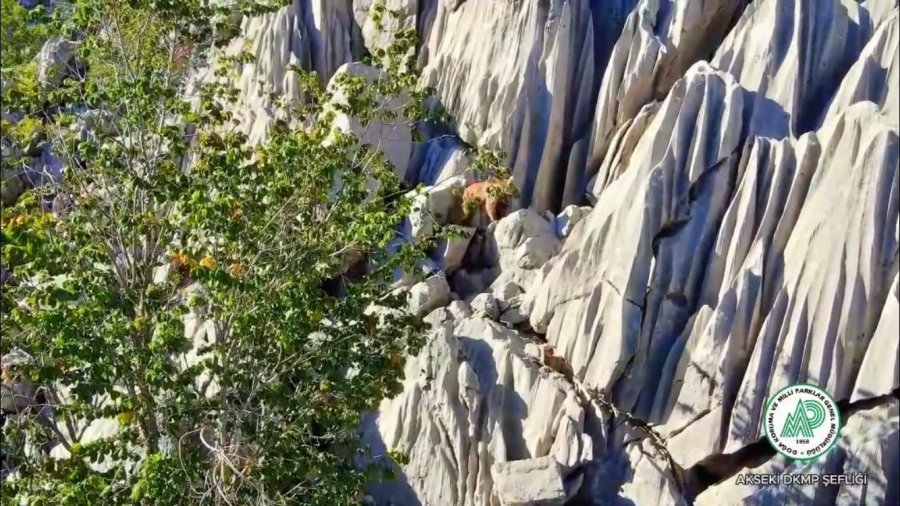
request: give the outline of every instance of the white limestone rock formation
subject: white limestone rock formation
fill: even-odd
[[[591,208],[587,206],[582,206],[570,205],[561,211],[554,219],[554,226],[556,235],[561,239],[565,239],[569,236],[576,224],[590,212]]]
[[[708,58],[710,53],[725,37],[733,21],[745,8],[747,0],[709,0],[701,2],[688,2],[672,0],[641,0],[627,19],[606,68],[593,119],[590,151],[587,165],[589,177],[593,176],[614,141],[616,132],[636,118],[646,104],[664,98],[674,83],[696,62]]]
[[[419,2],[415,0],[382,0],[378,2],[370,2],[365,18],[361,24],[364,42],[369,51],[386,50],[395,42],[395,35],[402,30],[416,28],[416,23],[419,6]],[[377,7],[380,12],[373,11]]]
[[[866,484],[852,483],[835,484],[829,487],[813,484],[791,484],[761,485],[739,484],[734,478],[709,488],[698,497],[695,504],[699,506],[718,506],[724,504],[741,504],[755,506],[774,504],[897,504],[900,500],[900,461],[897,448],[900,443],[900,403],[895,399],[876,407],[854,413],[845,423],[835,449],[819,460],[812,463],[800,461],[789,461],[779,455],[760,466],[743,468],[739,472],[749,475],[793,473],[798,474],[840,474],[859,479],[865,474]]]
[[[891,17],[892,13],[898,6],[897,2],[894,0],[864,0],[859,4],[868,11],[874,27],[879,27],[887,19]]]
[[[743,87],[755,93],[755,120],[762,122],[771,121],[774,115],[785,114],[790,118],[791,132],[796,136],[819,127],[823,118],[822,114],[850,66],[855,62],[872,33],[872,23],[867,10],[852,0],[824,0],[813,2],[802,0],[764,0],[750,4],[741,19],[718,49],[712,61],[713,66],[734,75]]]
[[[441,240],[436,249],[435,253],[439,260],[438,265],[446,272],[453,272],[462,267],[463,267],[467,251],[476,231],[474,227],[464,227],[458,226],[454,228],[454,235],[445,239]]]
[[[444,1],[438,0],[354,0],[354,9],[356,13],[358,26],[362,27],[362,34],[366,48],[373,54],[391,47],[397,40],[396,36],[404,30],[415,29],[417,37],[414,57],[418,69],[425,65],[428,53],[423,46],[428,41],[440,3],[452,12],[461,2],[457,0]]]
[[[254,144],[265,139],[274,120],[284,115],[280,103],[299,104],[305,100],[298,73],[290,71],[292,65],[317,73],[324,86],[342,64],[360,59],[363,48],[361,33],[355,21],[351,0],[294,0],[276,12],[242,19],[240,35],[234,39],[226,50],[226,54],[235,55],[246,49],[253,55],[254,61],[241,65],[237,85],[240,93],[234,110],[243,130]],[[200,82],[213,78],[214,63],[196,78]]]
[[[409,180],[435,186],[439,185],[456,176],[465,174],[469,183],[474,179],[474,175],[470,169],[470,162],[466,149],[455,136],[445,134],[414,144],[408,176]]]
[[[715,234],[729,200],[743,140],[746,93],[730,77],[699,63],[675,86],[638,143],[627,170],[602,193],[591,213],[567,240],[560,255],[551,262],[542,285],[529,294],[533,301],[530,324],[539,332],[547,332],[547,340],[569,359],[577,375],[591,386],[609,390],[627,371],[633,376],[627,403],[633,406],[635,393],[643,384],[641,365],[654,369],[644,358],[655,337],[665,340],[685,324],[698,297],[698,289]],[[641,329],[642,319],[649,324]]]
[[[532,325],[547,328],[547,339],[569,358],[576,372],[587,384],[616,391],[619,405],[664,426],[659,429],[667,439],[668,453],[686,469],[712,454],[735,451],[757,439],[761,404],[778,388],[797,381],[820,384],[841,399],[850,399],[857,377],[867,388],[856,385],[856,400],[883,394],[899,385],[896,363],[874,368],[875,357],[893,356],[897,349],[895,300],[889,298],[889,283],[896,278],[898,242],[898,142],[896,124],[871,103],[861,103],[832,118],[821,131],[791,142],[757,139],[746,148],[737,170],[704,188],[714,198],[718,186],[733,187],[719,205],[702,204],[703,187],[687,192],[695,203],[674,232],[659,234],[672,219],[661,220],[650,237],[637,233],[652,206],[640,200],[628,226],[628,205],[620,201],[607,208],[609,200],[642,193],[620,185],[631,180],[627,171],[601,197],[583,229],[570,239],[535,296]],[[694,218],[701,216],[716,226],[698,237],[710,237],[706,246],[690,235]],[[665,102],[647,135],[653,144],[661,137],[654,126],[664,121],[669,104]],[[647,237],[646,244],[630,250],[623,230],[634,236],[633,244]],[[675,255],[682,240],[693,249],[679,261]],[[642,320],[620,321],[634,306]],[[624,235],[608,237],[597,233],[613,234],[620,222]],[[649,286],[647,293],[628,292],[634,286]],[[652,257],[638,260],[644,247]],[[717,209],[713,216],[695,213]],[[633,161],[628,171],[641,167]],[[647,192],[651,199],[665,196]],[[861,368],[868,355],[869,368]],[[649,145],[637,153],[651,152]]]
[[[583,154],[601,74],[614,41],[634,0],[591,2],[587,0],[561,0],[514,2],[487,0],[425,2],[420,11],[437,2],[435,13],[428,16],[426,41],[420,51],[423,67],[423,85],[434,87],[442,103],[455,116],[457,132],[467,143],[487,146],[504,152],[515,172],[515,181],[522,191],[522,202],[539,210],[558,210],[568,204],[580,202],[584,184],[582,180]]]
[[[36,57],[37,63],[37,82],[44,91],[52,91],[59,87],[64,78],[77,74],[76,53],[79,43],[75,41],[57,38],[53,38],[46,41]]]
[[[402,179],[406,177],[412,150],[412,123],[402,115],[410,99],[405,93],[394,96],[385,96],[377,95],[375,99],[386,116],[364,121],[360,118],[340,111],[339,105],[349,106],[349,97],[346,96],[345,79],[363,79],[367,86],[375,86],[387,78],[381,70],[359,63],[346,63],[337,69],[328,85],[328,89],[332,94],[331,100],[325,109],[335,113],[332,125],[332,129],[354,135],[362,145],[370,147],[382,153],[391,165],[395,173]]]
[[[635,148],[660,106],[660,102],[651,102],[640,109],[635,117],[624,122],[610,142],[607,153],[596,172],[587,183],[586,197],[591,204],[595,205],[600,194],[616,179],[626,170]]]
[[[855,102],[868,101],[878,104],[886,118],[900,122],[900,69],[900,13],[896,6],[880,24],[859,57],[847,73],[827,111],[826,117],[832,117]]]
[[[356,25],[360,27],[364,26],[374,0],[353,0],[353,14]]]
[[[648,439],[640,439],[627,449],[628,463],[620,463],[620,467],[630,467],[632,476],[623,483],[621,493],[622,498],[636,505],[651,504],[671,506],[684,506],[688,504],[683,497],[673,478],[675,472],[668,463],[662,449],[655,445]]]
[[[900,326],[900,276],[895,275],[892,287],[881,313],[881,317],[869,344],[859,370],[852,396],[850,401],[856,401],[887,394],[900,385],[900,340],[897,335],[897,330]]]
[[[560,244],[559,240],[555,237],[548,235],[540,235],[542,236],[528,238],[524,240],[513,254],[518,268],[530,270],[536,269],[542,266],[559,251]]]
[[[767,297],[760,306],[757,335],[750,334],[752,353],[731,412],[726,450],[737,447],[755,435],[763,400],[782,387],[792,383],[807,382],[822,386],[840,400],[850,398],[869,344],[874,336],[898,268],[898,224],[900,204],[892,194],[900,184],[900,144],[897,127],[883,117],[873,103],[861,103],[830,120],[817,135],[821,149],[806,198],[783,250],[770,252],[781,257],[781,265],[767,277]],[[882,370],[891,379],[896,377],[894,371]]]
[[[897,364],[874,368],[875,356],[893,356],[898,347],[896,331],[888,337],[886,330],[896,316],[888,284],[897,276],[898,226],[898,158],[900,154],[896,123],[871,103],[859,103],[832,117],[820,131],[797,140],[774,141],[758,138],[739,151],[741,162],[704,186],[681,186],[692,203],[688,211],[657,221],[649,235],[641,232],[656,197],[673,203],[663,208],[679,210],[679,198],[636,190],[630,171],[640,170],[641,158],[633,158],[627,170],[602,193],[586,224],[568,242],[534,297],[533,326],[547,329],[547,339],[569,358],[576,372],[587,384],[615,391],[619,405],[662,425],[669,454],[686,469],[712,454],[735,451],[757,439],[761,404],[778,388],[797,381],[820,384],[841,399],[865,399],[898,387]],[[682,109],[696,101],[680,96],[677,84],[634,153],[647,155],[649,172],[637,180],[649,185],[663,177],[672,158],[652,158],[655,145],[685,141],[658,130],[675,102]],[[713,130],[720,133],[743,131],[739,124]],[[691,113],[699,131],[703,131],[704,117]],[[684,82],[695,80],[702,67],[690,71]],[[637,319],[621,321],[634,306]],[[656,188],[678,188],[662,179]],[[678,250],[689,244],[690,254],[678,256]],[[735,86],[733,96],[748,95]],[[870,368],[860,368],[868,355]],[[719,75],[707,70],[706,79]],[[646,194],[650,202],[634,198]]]
[[[467,184],[466,176],[455,175],[442,181],[435,185],[416,190],[410,193],[412,200],[412,211],[410,215],[410,228],[409,239],[414,240],[427,239],[433,237],[437,227],[447,224],[455,207],[461,206],[460,196]]]
[[[565,503],[566,493],[563,481],[563,473],[555,459],[549,456],[534,459],[500,462],[493,465],[491,470],[492,478],[496,486],[500,506],[560,506]]]
[[[498,301],[507,301],[523,293],[522,287],[512,282],[507,282],[507,283],[494,287],[492,293]]]
[[[528,321],[529,313],[528,308],[523,305],[524,292],[522,287],[514,282],[501,280],[491,285],[492,294],[496,300],[499,312],[498,321],[509,327],[515,327]]]
[[[364,427],[364,439],[383,454],[390,450],[403,452],[410,458],[399,481],[375,486],[371,492],[378,504],[419,504],[423,506],[517,504],[544,504],[524,502],[528,497],[510,498],[509,470],[526,464],[500,464],[507,462],[534,459],[546,465],[532,467],[545,481],[555,477],[547,471],[557,465],[559,482],[553,487],[540,487],[541,499],[560,496],[560,487],[567,493],[578,488],[572,470],[590,457],[592,445],[590,437],[584,431],[585,412],[574,389],[560,375],[545,368],[524,353],[524,341],[514,332],[478,316],[446,323],[429,337],[428,343],[419,355],[407,360],[404,392],[393,399],[385,401]]]
[[[783,386],[799,382],[818,383],[840,399],[849,398],[873,333],[884,306],[898,240],[890,237],[865,237],[869,218],[896,228],[897,203],[882,195],[878,183],[897,179],[897,134],[870,103],[856,105],[815,134],[809,134],[795,142],[758,140],[744,165],[744,173],[718,234],[716,251],[707,272],[699,310],[670,349],[654,400],[647,398],[651,420],[665,423],[659,431],[669,436],[668,448],[678,463],[689,467],[707,455],[735,451],[762,436],[758,430],[762,406],[768,397]],[[882,395],[897,373],[869,369],[872,385]],[[882,353],[897,345],[895,340],[876,347]],[[847,192],[845,187],[871,189]],[[854,318],[832,316],[854,314]]]
[[[495,320],[499,317],[500,311],[498,302],[492,293],[482,293],[477,295],[469,302],[474,314],[491,320]]]
[[[817,140],[811,135],[796,143],[756,139],[744,160],[734,196],[717,235],[715,254],[710,258],[699,309],[672,347],[662,369],[656,398],[649,419],[666,423],[663,430],[673,436],[683,463],[690,464],[720,445],[722,416],[726,418],[740,378],[739,370],[746,363],[760,324],[757,306],[770,307],[773,288],[763,293],[761,279],[777,279],[780,259],[806,196],[820,149]],[[688,426],[702,416],[701,423]]]
[[[409,311],[415,315],[424,316],[437,308],[445,305],[450,302],[452,292],[447,282],[446,278],[442,275],[434,275],[425,280],[414,285],[409,292]]]
[[[446,306],[437,308],[426,316],[424,320],[434,328],[442,327],[444,324],[448,324],[467,318],[472,315],[473,309],[470,305],[463,301],[459,300],[455,300]]]
[[[496,285],[492,287],[492,294],[497,301],[499,310],[503,311],[506,310],[523,292],[522,287],[513,282],[507,282],[505,283]]]
[[[398,480],[372,489],[377,504],[488,505],[581,500],[585,503],[684,504],[720,504],[815,500],[828,503],[897,503],[897,403],[884,402],[850,414],[837,450],[811,468],[794,463],[790,470],[869,472],[870,486],[834,489],[738,487],[732,479],[690,490],[710,459],[755,446],[763,402],[779,387],[802,380],[818,384],[853,406],[900,388],[898,261],[900,234],[898,110],[898,8],[892,0],[704,0],[540,0],[388,0],[402,15],[393,26],[418,27],[423,81],[454,116],[456,132],[428,132],[429,140],[418,144],[405,136],[385,151],[403,177],[429,184],[404,232],[414,239],[427,237],[451,215],[453,191],[470,181],[466,144],[503,149],[522,194],[521,209],[461,242],[439,248],[434,262],[449,272],[412,287],[411,309],[435,327],[422,353],[407,362],[403,394],[384,402],[366,426],[366,440],[380,449],[401,451],[410,457]],[[384,47],[391,34],[373,29],[372,1],[298,0],[278,13],[243,22],[258,62],[243,67],[240,117],[253,139],[263,139],[278,109],[273,97],[303,101],[296,78],[285,72],[290,63],[319,71],[324,80],[359,55],[363,32],[368,48]],[[541,366],[538,346],[523,334],[528,327],[543,335],[572,369],[570,380]],[[777,456],[754,468],[745,460],[713,472],[773,472],[789,466]],[[522,476],[534,490],[507,484],[510,476]],[[378,132],[369,142],[384,147],[393,139]],[[348,119],[345,130],[366,135]],[[598,398],[615,406],[597,412]]]
[[[493,240],[492,244],[500,274],[493,283],[492,287],[501,287],[509,283],[514,283],[526,289],[540,279],[542,274],[541,269],[553,255],[557,253],[561,244],[556,234],[554,225],[529,207],[510,214],[497,222],[491,235]]]

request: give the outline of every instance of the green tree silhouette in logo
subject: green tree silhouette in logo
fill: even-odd
[[[816,400],[799,400],[797,406],[793,413],[789,414],[783,426],[781,433],[781,437],[790,438],[804,437],[810,439],[813,435],[813,430],[817,428],[823,424],[825,420],[825,409],[822,403]]]

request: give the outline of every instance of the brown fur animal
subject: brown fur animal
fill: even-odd
[[[467,186],[462,195],[460,224],[469,225],[474,217],[475,211],[480,209],[488,218],[490,222],[496,222],[505,216],[509,210],[509,198],[518,195],[518,191],[511,178],[507,179],[500,179],[491,177],[485,181],[476,182]]]
[[[542,356],[542,360],[543,364],[562,374],[571,381],[573,379],[574,373],[573,369],[563,357],[555,354],[555,348],[549,344],[545,344],[541,346]]]
[[[173,52],[171,59],[171,64],[173,69],[179,71],[185,70],[187,67],[194,50],[193,46],[189,44],[183,44],[176,47]]]

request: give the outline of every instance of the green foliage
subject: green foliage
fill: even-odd
[[[334,129],[324,105],[332,100],[313,74],[301,79],[313,100],[257,147],[233,128],[229,104],[236,96],[229,69],[250,60],[246,54],[222,60],[216,79],[203,85],[195,98],[183,95],[185,70],[174,63],[175,49],[189,43],[199,50],[213,50],[212,8],[199,1],[174,2],[85,0],[77,2],[64,30],[81,35],[78,58],[90,68],[84,79],[72,79],[49,97],[10,91],[22,110],[39,110],[43,101],[83,105],[108,117],[109,123],[82,139],[68,128],[73,115],[55,114],[46,128],[66,166],[65,181],[53,191],[70,205],[61,213],[44,213],[35,190],[2,212],[2,264],[16,275],[2,293],[3,353],[19,347],[35,359],[18,373],[46,391],[58,429],[48,430],[46,412],[20,413],[4,430],[3,445],[19,475],[2,483],[2,497],[24,504],[357,504],[362,486],[380,476],[381,468],[361,466],[359,414],[401,390],[402,357],[421,346],[422,323],[400,309],[406,301],[390,289],[395,268],[409,269],[421,256],[421,246],[407,246],[390,255],[383,253],[411,205],[402,182],[381,153]],[[371,94],[405,94],[410,110],[424,111],[422,96],[409,89],[415,76],[394,67],[373,87],[353,77],[342,78],[343,98],[335,108],[366,121],[390,115]],[[119,426],[115,437],[81,442],[77,427],[102,417]],[[351,264],[367,259],[372,267],[337,298],[327,289]],[[72,455],[56,461],[26,450],[29,441],[45,441],[50,436]]]
[[[22,104],[28,104],[36,102],[39,97],[40,92],[37,80],[37,65],[36,61],[30,61],[11,68],[4,68],[4,74],[5,86],[4,90],[5,99],[20,97],[14,104],[12,100],[5,100],[4,103],[7,107]]]
[[[518,188],[510,181],[505,181],[501,184],[495,185],[488,187],[488,195],[499,200],[508,200],[519,196]]]
[[[502,155],[495,151],[481,147],[472,149],[470,155],[472,162],[470,167],[484,178],[490,177],[494,177],[498,179],[507,179],[512,176],[510,171],[502,162]]]
[[[481,203],[475,200],[463,201],[463,210],[466,216],[470,215],[474,212],[480,208]]]
[[[26,117],[16,123],[12,123],[4,120],[0,123],[0,132],[2,132],[2,136],[11,138],[13,142],[20,146],[26,146],[34,140],[43,134],[43,125],[40,119],[33,117]]]
[[[410,462],[410,458],[406,453],[399,451],[389,451],[389,455],[392,460],[398,464],[402,465],[406,465]]]
[[[2,19],[2,29],[0,29],[0,67],[6,69],[27,63],[37,54],[50,32],[49,17],[44,9],[40,6],[30,11],[22,6],[18,0],[0,0],[0,19]]]

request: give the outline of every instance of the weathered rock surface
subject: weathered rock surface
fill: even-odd
[[[490,234],[492,239],[490,255],[500,270],[500,275],[491,286],[502,286],[511,282],[523,287],[531,286],[542,274],[540,269],[552,255],[558,251],[560,242],[556,235],[554,225],[532,209],[528,208],[514,212],[497,222]]]
[[[400,178],[405,178],[412,152],[412,124],[401,114],[410,99],[406,96],[383,96],[377,95],[373,98],[378,101],[386,117],[373,119],[366,121],[334,109],[335,116],[331,127],[341,132],[354,135],[362,145],[375,149],[382,153]],[[333,93],[329,108],[348,104],[349,101],[342,83],[342,77],[362,79],[368,87],[374,87],[386,78],[381,70],[359,63],[349,63],[339,66],[327,88]]]
[[[748,475],[793,473],[798,474],[841,474],[851,477],[865,475],[866,484],[853,483],[835,484],[828,487],[814,484],[782,484],[763,486],[738,483],[732,479],[712,487],[699,496],[695,503],[699,506],[716,506],[724,504],[763,505],[772,504],[896,504],[900,499],[900,461],[897,450],[900,438],[900,404],[896,399],[888,403],[852,415],[843,428],[835,449],[819,460],[812,463],[790,461],[779,455],[761,466],[741,469],[741,473]]]
[[[872,23],[867,11],[852,0],[825,0],[814,2],[799,0],[764,0],[750,4],[738,23],[716,52],[711,65],[735,76],[742,86],[755,93],[756,104],[754,111],[756,120],[766,122],[776,115],[785,113],[790,119],[791,131],[796,137],[821,125],[822,113],[833,96],[844,75],[855,61],[872,33]]]
[[[572,397],[592,423],[561,424],[551,453],[560,463],[574,452],[565,446],[587,435],[593,443],[577,495],[592,505],[625,499],[637,504],[687,504],[693,499],[685,486],[712,457],[757,445],[762,405],[772,392],[790,383],[809,382],[823,386],[843,402],[864,402],[900,387],[898,264],[900,206],[898,184],[897,9],[870,2],[763,2],[745,8],[744,2],[722,2],[718,10],[692,11],[694,3],[633,12],[636,32],[620,37],[623,61],[606,66],[606,79],[623,91],[599,97],[593,137],[590,148],[596,157],[578,183],[592,195],[593,205],[580,220],[574,208],[548,220],[529,208],[515,212],[489,229],[491,257],[500,273],[491,288],[503,325],[528,325],[544,335],[575,373],[572,382],[558,379],[580,392],[593,392],[617,407],[612,415],[598,415],[587,396]],[[894,402],[852,414],[834,453],[803,472],[870,472],[872,487],[736,488],[733,478],[699,491],[698,504],[795,502],[880,503],[893,498],[898,465],[896,407]],[[403,470],[418,504],[489,504],[502,501],[501,485],[472,469],[484,470],[485,454],[478,454],[476,466],[428,475],[423,471],[436,452],[459,448],[454,440],[431,446]],[[377,426],[421,433],[433,414],[414,417],[413,403],[445,395],[433,387],[385,403]],[[499,143],[489,93],[477,112],[461,90],[441,97],[453,108],[470,111],[471,131],[460,130],[474,142]],[[538,255],[520,264],[519,248],[546,236],[562,240],[560,254]],[[430,59],[439,84],[476,58],[462,62]],[[566,191],[535,178],[531,203],[541,209],[536,196],[547,189],[562,203]],[[748,461],[736,467],[756,473],[785,470],[781,458],[769,458],[762,468]],[[529,413],[547,411],[544,401],[525,400]],[[524,467],[543,454],[518,455]],[[517,332],[502,330],[510,344],[521,338]],[[489,361],[472,366],[483,389],[481,370]],[[399,402],[408,407],[396,423]],[[443,321],[452,328],[460,324],[449,316]],[[557,178],[567,182],[571,174],[557,171]],[[714,55],[710,64],[693,62]]]
[[[66,77],[77,74],[75,54],[78,47],[78,42],[53,37],[44,44],[37,56],[37,80],[42,89],[46,91],[54,91]]]
[[[558,238],[565,239],[570,235],[576,224],[590,212],[591,207],[587,206],[581,206],[569,205],[554,218],[555,231]]]
[[[850,398],[864,356],[881,317],[898,264],[898,200],[885,190],[898,187],[898,162],[900,155],[897,127],[884,119],[872,103],[862,103],[829,120],[816,137],[821,149],[805,200],[782,252],[781,266],[772,265],[767,281],[769,290],[760,306],[769,310],[760,314],[758,334],[753,339],[752,355],[735,401],[728,444],[734,446],[754,434],[745,422],[758,420],[761,398],[790,383],[807,382],[822,385],[839,399]],[[869,234],[870,219],[884,232],[878,235]],[[807,355],[802,361],[797,354]]]
[[[430,277],[424,281],[417,283],[410,289],[409,296],[409,310],[414,314],[423,316],[436,309],[449,303],[451,298],[451,290],[444,275],[436,275]]]
[[[734,18],[741,13],[747,2],[743,0],[716,0],[704,2],[683,2],[668,0],[642,0],[628,17],[605,72],[593,121],[589,166],[595,171],[608,150],[617,130],[635,118],[646,103],[664,98],[674,83],[696,62],[708,57],[711,48],[715,48],[725,36]]]
[[[240,36],[230,43],[225,53],[234,55],[246,49],[254,56],[254,61],[241,66],[237,85],[240,91],[235,112],[243,130],[254,143],[265,139],[274,120],[284,114],[279,102],[298,104],[305,100],[298,73],[290,71],[292,65],[317,73],[324,86],[342,64],[358,60],[363,50],[362,38],[359,28],[356,24],[351,0],[293,0],[290,4],[273,13],[243,19]],[[213,65],[198,77],[200,81],[212,78]]]
[[[490,321],[476,316],[455,321],[435,331],[420,354],[407,362],[404,392],[394,399],[385,401],[365,426],[365,439],[376,448],[401,451],[409,456],[409,464],[403,467],[400,483],[389,483],[374,487],[373,493],[379,504],[465,505],[512,504],[540,504],[520,495],[514,497],[508,478],[523,464],[500,464],[536,458],[543,465],[531,467],[544,481],[535,484],[533,500],[565,499],[563,481],[573,478],[568,466],[564,468],[559,464],[577,465],[583,461],[582,449],[590,455],[590,437],[584,433],[585,410],[577,399],[576,391],[559,375],[545,368],[523,352],[525,342],[517,334]]]
[[[481,293],[473,298],[470,303],[473,312],[477,315],[488,319],[495,320],[499,317],[500,309],[497,301],[492,293]]]
[[[508,462],[500,462],[492,466],[491,471],[497,490],[497,495],[502,506],[554,506],[563,504],[566,497],[562,473],[559,465],[553,457],[543,457],[536,459],[520,460]]]
[[[700,63],[677,83],[637,146],[628,169],[606,189],[586,220],[566,242],[562,253],[554,261],[540,288],[533,292],[532,327],[547,332],[547,340],[570,359],[575,371],[588,383],[607,390],[613,386],[639,351],[648,349],[655,324],[659,324],[658,335],[670,335],[686,322],[697,289],[690,277],[702,274],[715,231],[727,205],[741,147],[746,94],[730,77]],[[640,327],[644,312],[651,316],[646,329]],[[646,364],[648,370],[659,369],[662,364]],[[711,139],[704,134],[710,130],[720,135]],[[676,152],[690,153],[690,156],[675,156]],[[608,340],[598,347],[597,339]]]
[[[427,42],[422,47],[424,84],[435,87],[442,102],[455,116],[458,134],[468,143],[488,146],[503,151],[515,170],[515,181],[522,190],[522,203],[540,209],[558,210],[566,204],[579,202],[583,190],[582,169],[586,141],[602,72],[625,17],[635,4],[633,0],[603,2],[551,0],[546,2],[501,2],[490,0],[467,0],[451,2],[422,2],[438,4],[433,17],[429,17]]]
[[[426,187],[411,194],[413,202],[413,208],[409,218],[410,222],[410,239],[415,240],[431,238],[439,226],[447,224],[455,207],[462,205],[459,196],[467,184],[467,178],[459,174],[444,179],[433,186]]]
[[[900,70],[900,50],[898,46],[900,39],[900,16],[896,7],[884,13],[886,19],[873,23],[878,28],[861,53],[859,58],[847,72],[826,113],[826,117],[831,117],[856,102],[869,101],[879,105],[883,114],[890,120],[900,121]],[[890,2],[880,2],[885,5]]]
[[[436,252],[439,259],[439,266],[447,272],[452,272],[458,269],[464,265],[465,256],[476,230],[471,227],[455,227],[453,236],[442,240],[438,246]]]
[[[851,401],[857,401],[888,393],[900,384],[900,342],[897,338],[897,330],[900,326],[900,277],[895,275],[892,287],[882,310],[880,319],[867,348],[856,379]]]

